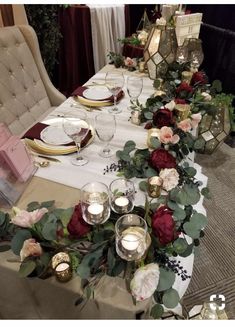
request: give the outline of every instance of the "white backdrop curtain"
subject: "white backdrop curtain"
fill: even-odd
[[[114,5],[110,4],[110,5],[101,4],[103,5],[91,4],[86,4],[90,9],[91,19],[92,41],[95,72],[98,72],[101,68],[107,64],[109,60],[107,54],[111,51],[118,53],[122,53],[121,52],[122,45],[118,42],[118,38],[125,38],[125,23],[124,4]]]

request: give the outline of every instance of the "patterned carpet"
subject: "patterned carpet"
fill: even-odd
[[[205,302],[209,302],[209,299],[212,294],[223,294],[225,297],[225,310],[230,320],[235,318],[235,244],[234,240],[235,232],[235,149],[224,143],[213,155],[197,155],[195,161],[203,167],[203,172],[208,178],[208,187],[210,188],[212,199],[204,201],[209,223],[205,230],[205,236],[202,240],[196,256],[195,261],[192,279],[183,302],[188,311],[195,305]]]

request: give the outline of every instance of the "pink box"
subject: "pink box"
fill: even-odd
[[[12,173],[13,173],[16,178],[23,182],[27,181],[27,179],[31,176],[35,169],[33,162],[23,143],[18,136],[11,136],[0,148],[0,162],[4,163],[5,162]]]

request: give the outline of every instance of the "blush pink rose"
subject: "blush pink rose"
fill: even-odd
[[[13,207],[13,211],[15,214],[15,216],[11,219],[11,223],[24,228],[29,228],[33,226],[36,223],[41,220],[41,219],[44,215],[44,214],[48,212],[48,209],[46,208],[42,208],[29,212],[25,210],[20,210],[19,208],[15,207]]]
[[[192,127],[191,124],[191,120],[188,118],[178,123],[177,126],[179,128],[185,132],[189,132],[190,131]]]
[[[135,58],[131,59],[133,58],[128,57],[124,60],[125,66],[130,67],[136,67],[137,66],[137,62]]]
[[[191,125],[193,128],[197,128],[199,123],[200,123],[200,122],[202,118],[202,117],[201,113],[196,113],[198,114],[192,114],[191,117]]]
[[[166,144],[171,143],[176,144],[179,140],[180,139],[178,135],[177,134],[173,135],[173,130],[169,127],[168,127],[165,126],[160,129],[160,134],[159,136],[160,142]]]
[[[23,246],[20,252],[21,261],[23,261],[26,257],[33,256],[41,256],[42,254],[42,249],[40,245],[41,244],[35,241],[37,240],[33,239],[28,239],[24,241]]]

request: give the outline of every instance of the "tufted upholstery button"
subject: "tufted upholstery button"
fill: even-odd
[[[12,73],[13,73],[11,69],[9,69],[9,74],[12,75]]]
[[[15,46],[18,47],[19,46],[19,42],[16,42]]]
[[[12,97],[15,98],[16,98],[16,94],[14,93],[12,93]]]
[[[22,64],[20,65],[22,69],[24,69],[24,65]]]
[[[24,90],[27,91],[29,89],[25,86],[24,85]]]

